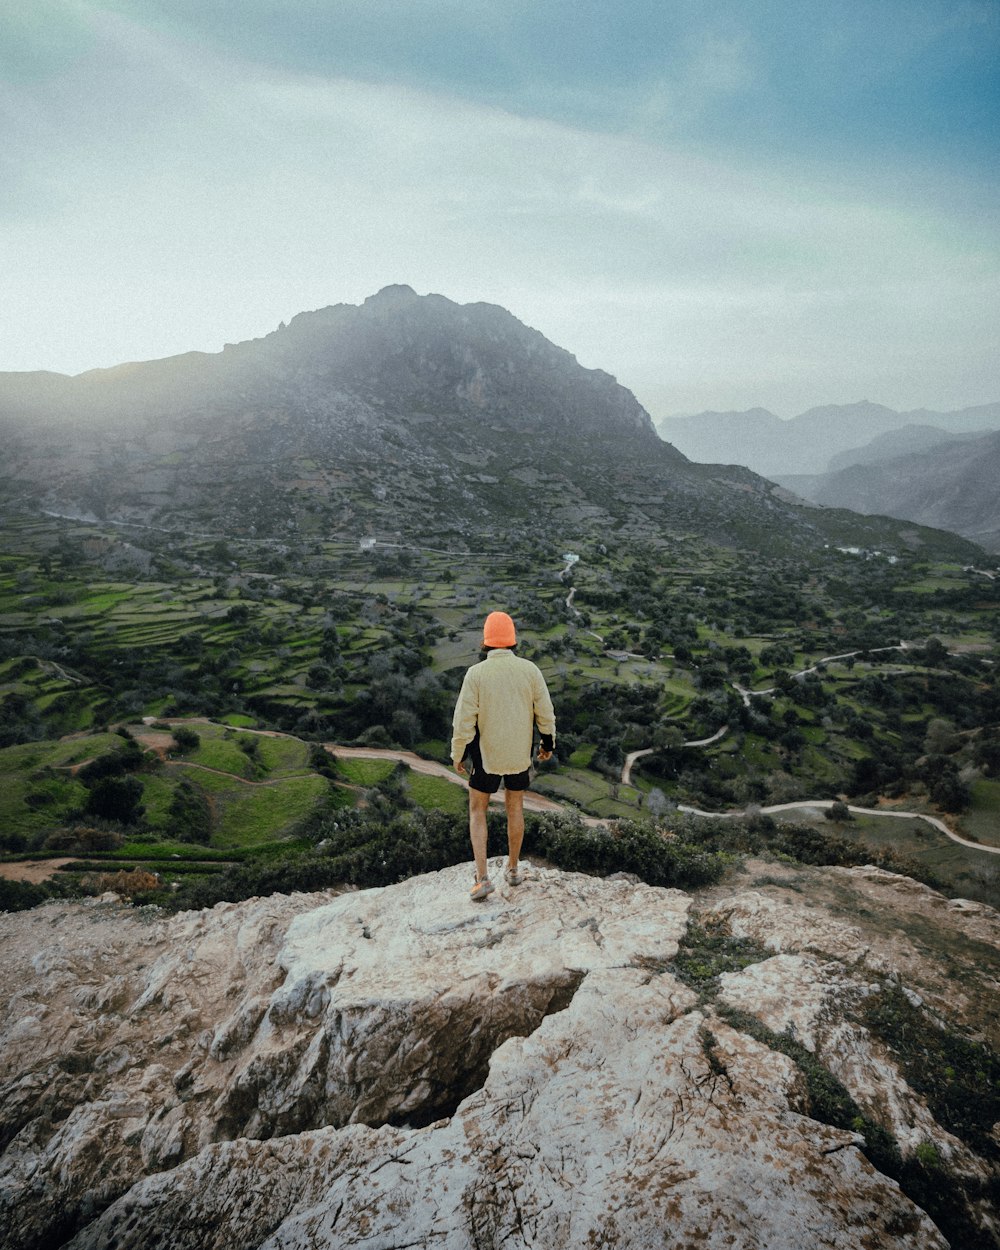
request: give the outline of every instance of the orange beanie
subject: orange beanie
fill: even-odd
[[[502,648],[512,647],[516,645],[516,635],[514,622],[508,614],[500,611],[494,611],[488,615],[484,623],[483,640],[483,645],[487,647]]]

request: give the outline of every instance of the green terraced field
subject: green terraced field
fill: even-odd
[[[411,799],[423,808],[441,810],[458,815],[464,815],[468,809],[467,793],[465,789],[442,779],[418,773],[412,770],[407,773],[406,784],[406,792]]]
[[[184,775],[212,798],[225,837],[238,836],[231,813],[252,808],[250,780],[320,780],[309,772],[309,746],[299,740],[418,742],[437,757],[444,756],[458,675],[479,657],[481,618],[491,606],[507,605],[518,620],[523,652],[541,664],[558,708],[569,705],[573,756],[538,782],[588,811],[635,814],[653,773],[635,772],[636,787],[617,789],[590,766],[596,753],[646,746],[672,725],[686,738],[709,737],[723,722],[732,726],[724,744],[684,752],[679,775],[654,781],[670,799],[718,809],[736,806],[750,793],[767,802],[772,783],[794,794],[844,791],[858,762],[897,757],[914,778],[927,720],[951,716],[966,736],[975,730],[963,714],[996,677],[986,665],[963,671],[959,661],[925,665],[890,654],[828,665],[819,682],[755,701],[747,718],[730,682],[760,688],[827,655],[934,635],[955,650],[977,646],[986,660],[1000,658],[1000,605],[990,583],[926,558],[909,570],[814,553],[806,565],[746,561],[694,538],[639,545],[613,534],[561,536],[482,562],[426,552],[359,552],[356,540],[290,540],[280,560],[273,545],[229,537],[224,558],[208,538],[160,537],[151,574],[132,584],[81,555],[81,544],[114,543],[119,535],[102,527],[32,518],[7,526],[8,554],[0,559],[0,699],[27,698],[32,710],[19,731],[56,734],[151,716],[209,716],[232,726],[283,729],[294,738],[258,738],[255,763],[221,725],[195,725],[202,743],[186,760],[145,775],[147,815],[162,830],[173,790]],[[1000,826],[995,777],[972,775],[973,807],[961,819],[985,841]],[[12,791],[10,817],[38,833],[49,809],[73,810],[68,798],[27,808],[24,787]],[[392,770],[390,762],[341,761],[345,783],[368,788]],[[465,802],[461,791],[409,778],[418,803]],[[661,659],[613,661],[590,631],[615,638],[615,649],[661,651]],[[564,605],[570,583],[558,577],[567,548],[582,556],[572,573],[579,617]],[[280,800],[259,799],[283,828]],[[966,768],[974,740],[967,736],[955,767]],[[427,675],[439,682],[417,700],[411,694]],[[194,763],[236,774],[238,781],[197,769]],[[871,726],[873,736],[853,735],[857,719]],[[418,717],[393,725],[400,706]],[[633,689],[656,691],[649,702],[634,699]],[[753,679],[746,675],[746,651],[757,661]],[[789,651],[764,662],[770,647]]]
[[[995,780],[979,779],[971,787],[972,802],[970,808],[963,816],[961,826],[963,833],[987,845],[1000,846],[1000,781]],[[999,861],[1000,857],[993,857]]]
[[[337,756],[336,761],[337,776],[351,784],[368,788],[378,784],[392,773],[397,765],[391,760],[349,758]]]
[[[311,776],[292,778],[266,786],[257,786],[248,791],[233,790],[217,795],[218,830],[213,835],[211,845],[222,848],[252,846],[278,839],[311,812],[329,791],[329,784],[320,776]]]

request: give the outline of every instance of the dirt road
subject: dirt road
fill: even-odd
[[[53,876],[63,866],[73,861],[73,856],[40,860],[22,861],[16,861],[0,863],[0,877],[7,880],[24,882],[32,884],[39,884]]]
[[[446,765],[425,759],[409,751],[390,749],[342,746],[332,743],[323,743],[324,749],[337,757],[346,759],[355,758],[390,760],[403,763],[417,772],[439,778],[467,789],[466,781]],[[561,812],[565,810],[563,805],[528,789],[525,793],[524,810],[538,812]],[[491,797],[491,802],[503,804],[503,796],[498,794]]]

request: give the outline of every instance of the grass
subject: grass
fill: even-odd
[[[258,746],[258,755],[270,775],[292,772],[305,772],[308,768],[308,747],[301,740],[289,737],[273,737],[265,735],[252,735]]]
[[[219,824],[210,844],[221,848],[253,846],[279,838],[313,811],[330,791],[326,780],[316,775],[286,779],[272,786],[259,786],[238,793],[234,791],[218,796],[217,807]]]
[[[86,791],[82,784],[73,779],[67,766],[88,760],[122,745],[122,740],[115,734],[102,734],[64,741],[20,744],[0,750],[0,827],[6,833],[28,835],[55,827],[86,800]]]
[[[874,849],[889,849],[916,861],[932,871],[947,886],[960,892],[968,888],[980,878],[985,879],[996,870],[999,857],[960,846],[932,826],[922,821],[874,815],[857,815],[849,822],[831,823],[820,814],[800,809],[794,812],[795,823],[821,828],[833,828],[839,835],[862,842]]]
[[[3,784],[0,788],[0,821],[5,833],[27,836],[51,828],[66,818],[86,800],[86,791],[81,783],[72,780],[67,776],[53,776],[34,781],[25,776],[12,776],[3,776]],[[41,799],[43,795],[46,801],[40,806],[33,806],[31,799]]]
[[[192,751],[184,753],[182,758],[186,761],[251,780],[257,775],[253,763],[239,745],[236,737],[226,738],[223,733],[213,733],[211,727],[199,726],[197,731],[201,739],[198,747]]]
[[[467,794],[464,788],[439,778],[430,776],[410,770],[407,775],[406,790],[410,798],[422,808],[439,810],[463,816],[467,810],[468,803]]]
[[[149,858],[157,848],[187,846],[172,840],[170,809],[178,783],[185,778],[209,797],[214,819],[213,845],[226,847],[257,846],[283,836],[330,794],[329,782],[309,769],[309,745],[291,738],[252,736],[260,759],[259,770],[242,749],[233,729],[198,723],[200,745],[186,759],[135,774],[143,786],[143,824],[149,828],[126,852],[108,853],[113,860],[134,851]],[[123,741],[117,734],[98,734],[62,741],[22,744],[0,750],[0,825],[5,833],[31,838],[76,819],[87,798],[87,789],[72,777],[68,768],[121,747]],[[269,775],[269,784],[251,784],[251,776],[256,770]],[[377,762],[388,772],[393,764]]]
[[[389,760],[336,757],[337,776],[352,784],[370,788],[387,777],[394,771],[395,763]]]
[[[980,779],[971,784],[971,805],[961,822],[963,832],[986,845],[1000,846],[1000,781]]]
[[[175,784],[173,780],[161,774],[141,776],[143,791],[144,819],[152,828],[169,832],[169,822],[168,813],[174,792]]]

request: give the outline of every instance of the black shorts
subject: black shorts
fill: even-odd
[[[479,732],[466,749],[465,758],[470,764],[469,788],[482,793],[496,794],[502,782],[506,791],[524,791],[528,789],[530,781],[530,770],[504,775],[489,773],[484,770],[479,743]]]

